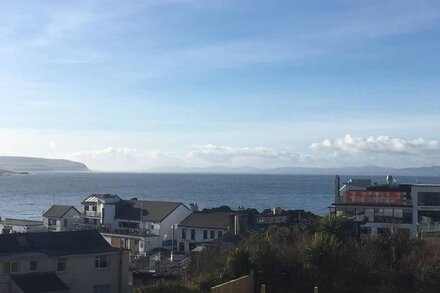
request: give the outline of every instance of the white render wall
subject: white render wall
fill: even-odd
[[[161,241],[165,239],[165,235],[167,235],[166,240],[172,240],[173,228],[171,227],[177,225],[181,222],[191,213],[189,209],[184,205],[180,204],[173,212],[160,223],[160,233],[159,233]],[[178,226],[175,227],[174,235],[174,239],[178,239]]]
[[[3,229],[6,227],[11,229],[10,233],[21,233],[36,232],[40,232],[45,231],[45,229],[43,225],[32,225],[28,226],[24,225],[9,225],[2,223],[0,223],[0,234],[1,234]]]
[[[77,212],[74,208],[71,208],[63,217],[59,218],[50,218],[52,219],[56,219],[55,231],[59,232],[62,231],[68,231],[75,230],[75,225],[81,223],[81,214]],[[46,229],[46,231],[49,227],[49,218],[45,217],[43,217],[43,225]],[[68,223],[67,227],[64,227],[64,219],[67,219],[67,223]]]
[[[178,242],[177,246],[179,250],[179,243],[184,241],[185,245],[185,251],[189,251],[189,243],[208,243],[216,239],[218,239],[218,231],[221,231],[223,236],[228,230],[229,229],[214,229],[206,228],[186,227],[179,227],[177,231],[177,236]],[[191,241],[191,230],[195,228],[195,239]],[[182,229],[186,229],[186,238],[182,240]],[[207,229],[207,239],[203,239],[203,231]],[[211,236],[210,234],[213,229],[214,233],[214,238],[209,237]]]
[[[122,292],[128,292],[128,251],[117,252],[107,253],[104,255],[110,255],[110,268],[96,269],[94,266],[95,256],[105,254],[94,254],[66,256],[66,271],[62,272],[56,272],[57,257],[50,257],[43,255],[31,257],[31,256],[15,257],[8,259],[0,259],[0,292],[9,292],[10,284],[10,280],[9,275],[3,272],[3,261],[19,261],[20,273],[29,273],[29,262],[32,260],[38,260],[38,272],[55,272],[62,281],[70,288],[70,292],[93,292],[93,286],[110,284],[111,288],[111,293],[118,293],[118,283],[120,279],[120,271],[119,262],[122,258]]]

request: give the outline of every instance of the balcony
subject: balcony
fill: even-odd
[[[84,215],[87,217],[101,218],[101,213],[96,211],[85,211]]]
[[[140,236],[144,237],[151,236],[156,236],[160,235],[153,230],[146,229],[128,228],[114,228],[102,226],[102,227],[98,228],[101,233],[115,234],[131,236]]]
[[[419,231],[420,232],[440,232],[440,222],[430,222],[432,223],[420,224],[419,225],[418,229]]]

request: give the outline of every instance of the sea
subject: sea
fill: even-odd
[[[286,209],[300,209],[322,215],[329,214],[329,207],[334,199],[334,176],[320,175],[272,175],[218,174],[164,174],[142,173],[111,173],[89,172],[37,172],[28,175],[0,176],[0,217],[31,219],[41,219],[43,213],[54,204],[81,206],[81,201],[91,194],[102,193],[116,194],[125,199],[137,198],[147,200],[170,201],[178,201],[188,205],[196,202],[200,208],[211,208],[225,205],[235,209],[241,206],[245,208],[254,208],[260,211],[268,208],[279,207]],[[402,177],[396,179],[401,183],[440,183],[440,177]],[[341,183],[351,178],[372,178],[374,182],[385,183],[385,177],[369,176],[341,176]]]

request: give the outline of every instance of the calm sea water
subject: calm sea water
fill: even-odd
[[[180,201],[186,204],[197,203],[201,208],[225,205],[235,208],[242,206],[253,208],[260,210],[278,206],[287,209],[302,209],[319,214],[328,214],[328,207],[333,200],[334,176],[290,175],[231,175],[209,174],[154,174],[132,173],[104,173],[86,172],[84,173],[37,173],[27,176],[0,176],[0,216],[22,218],[37,219],[41,218],[42,213],[53,204],[65,204],[80,207],[80,202],[92,193],[112,193],[128,199],[134,197],[141,199],[152,200]],[[400,177],[398,182],[440,183],[440,177]],[[384,178],[373,177],[374,181],[383,182]]]

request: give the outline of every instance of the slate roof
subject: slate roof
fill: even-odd
[[[139,221],[141,216],[141,208],[142,210],[142,220],[145,221],[156,222],[160,222],[166,218],[170,214],[181,205],[184,205],[180,202],[172,202],[156,201],[134,200],[124,200],[116,204],[115,215],[116,219],[126,220]]]
[[[53,272],[45,272],[43,273],[39,273],[17,274],[11,274],[10,277],[19,288],[25,293],[33,293],[54,292],[58,292],[62,291],[66,292],[70,292],[68,286]]]
[[[17,233],[15,234],[0,234],[0,256],[5,255],[10,255],[28,253],[40,253],[51,256],[83,254],[101,253],[115,251],[116,249],[111,247],[109,243],[103,238],[97,230],[83,230],[81,231],[53,232]]]
[[[225,212],[194,212],[184,219],[179,225],[181,227],[209,228],[214,229],[228,229],[230,225],[230,218],[233,213]]]
[[[44,216],[42,217],[60,218],[64,216],[69,210],[73,208],[79,215],[80,213],[74,206],[60,205],[54,205],[42,215]]]

